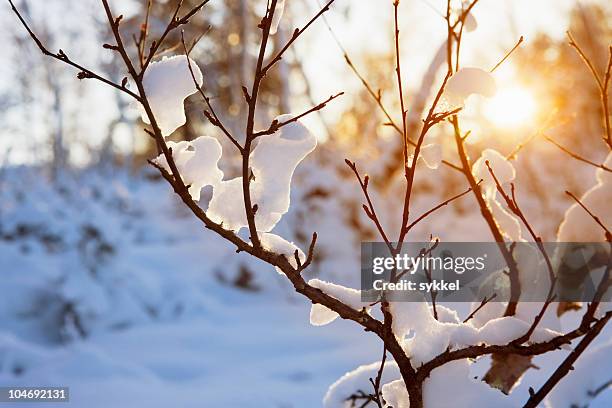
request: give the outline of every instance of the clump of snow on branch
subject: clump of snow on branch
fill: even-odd
[[[463,23],[463,30],[467,32],[472,32],[476,30],[478,26],[477,20],[473,15],[471,11],[466,14]],[[459,21],[463,14],[469,6],[469,2],[462,2],[461,7],[457,7],[453,8],[452,13],[455,18]]]
[[[286,125],[272,135],[265,135],[258,138],[259,142],[250,155],[250,164],[254,179],[250,182],[252,204],[257,206],[255,217],[256,226],[258,231],[265,232],[272,230],[289,208],[291,180],[296,167],[316,146],[317,142],[316,138],[301,122],[297,121]],[[206,214],[214,221],[222,224],[225,228],[236,231],[248,225],[246,218],[242,196],[242,176],[231,180],[221,182],[214,193]],[[293,115],[281,115],[275,119],[279,124],[292,119]]]
[[[389,310],[393,317],[393,331],[414,363],[419,364],[429,361],[446,350],[478,344],[501,345],[506,344],[526,333],[530,325],[527,321],[514,317],[503,317],[491,319],[480,328],[474,327],[471,322],[465,323],[459,322],[458,318],[440,305],[436,306],[444,312],[446,322],[436,320],[431,312],[430,308],[423,298],[421,302],[414,298],[412,302],[390,302]],[[548,340],[560,334],[552,330],[544,328],[535,330],[529,341],[538,342]]]
[[[480,158],[473,164],[472,171],[477,180],[482,180],[482,185],[487,195],[495,194],[496,190],[496,184],[486,164],[487,161],[497,179],[502,186],[513,181],[515,179],[516,173],[514,167],[504,156],[494,149],[485,149],[481,154]]]
[[[470,363],[466,360],[458,360],[446,364],[433,370],[430,376],[423,384],[423,402],[425,407],[472,407],[479,406],[512,407],[513,405],[505,395],[490,387],[485,382],[471,377],[470,372]],[[402,408],[410,408],[408,393],[403,381],[399,379],[382,386],[382,395],[386,403],[385,407]]]
[[[481,286],[477,295],[479,299],[489,298],[495,293],[496,301],[488,303],[481,308],[479,302],[472,303],[470,311],[480,307],[478,313],[468,322],[475,327],[480,329],[486,324],[504,314],[506,307],[506,302],[510,297],[510,281],[506,272],[502,269],[491,274]],[[550,287],[550,280],[547,274],[534,274],[533,271],[542,270],[543,264],[535,266],[525,259],[530,256],[524,254],[527,245],[522,244],[515,248],[514,253],[517,264],[522,292],[527,298],[533,298],[533,293],[546,293]],[[544,302],[522,302],[517,305],[517,310],[514,317],[526,323],[531,323],[540,312]],[[558,316],[553,308],[548,308],[537,327],[554,331],[561,331],[561,323]],[[537,335],[533,333],[532,340],[536,339]],[[533,248],[534,252],[539,250]],[[539,262],[544,263],[540,258]]]
[[[471,363],[467,360],[460,360],[451,362],[433,370],[430,376],[423,384],[423,392],[424,406],[433,407],[459,406],[463,407],[484,406],[509,407],[513,405],[506,396],[479,380],[472,379],[470,372]],[[347,398],[359,391],[369,394],[373,392],[370,380],[376,378],[381,362],[376,362],[361,366],[345,374],[330,387],[323,400],[323,407],[328,408],[347,408],[355,405]],[[382,396],[386,407],[401,408],[409,408],[409,398],[406,386],[402,379],[396,361],[387,361],[384,367],[381,379]],[[461,401],[457,401],[457,395],[461,395]]]
[[[276,34],[282,17],[284,13],[285,5],[285,0],[278,0],[276,4],[276,7],[274,11],[270,28],[270,34]]]
[[[557,238],[557,242],[599,242],[604,241],[604,232],[578,203],[574,203],[566,212],[558,231]],[[602,169],[598,169],[596,173],[597,183],[582,196],[580,200],[591,212],[599,218],[601,222],[609,228],[612,224],[612,213],[610,210],[610,203],[612,203],[612,173]],[[608,168],[612,168],[612,152],[608,154],[604,165]]]
[[[493,198],[488,201],[488,203],[496,222],[505,236],[513,242],[518,242],[523,241],[522,233],[520,223],[510,212],[505,209],[497,199]]]
[[[491,97],[495,94],[497,89],[494,77],[490,73],[479,68],[469,67],[459,69],[449,80],[446,85],[444,93],[444,97],[447,103],[451,106],[463,106],[467,98],[473,94],[478,94],[487,97]]]
[[[422,159],[426,166],[431,169],[437,169],[440,165],[442,161],[442,147],[438,144],[429,144],[422,146],[420,150],[419,159]],[[413,154],[408,158],[410,163],[413,159]]]
[[[167,136],[174,132],[177,128],[185,124],[186,120],[183,103],[186,98],[197,91],[194,81],[194,77],[200,86],[203,81],[202,73],[194,60],[184,55],[165,57],[161,60],[150,64],[143,77],[144,89],[152,111],[163,136]],[[141,105],[141,117],[145,123],[150,124],[149,119]],[[193,77],[189,69],[189,65],[193,71]]]
[[[215,138],[206,136],[202,136],[192,141],[167,142],[168,146],[172,151],[172,156],[183,180],[189,187],[189,192],[193,199],[197,201],[200,199],[200,195],[201,189],[205,186],[210,185],[214,187],[220,183],[223,177],[223,173],[218,167],[218,162],[222,154],[222,148],[219,142]],[[155,159],[155,162],[169,172],[171,171],[165,156],[162,154]]]
[[[367,312],[371,307],[369,302],[362,302],[360,291],[352,288],[348,288],[343,286],[317,279],[312,279],[307,283],[313,287],[319,289],[328,295],[340,301],[356,310],[366,309]],[[311,309],[310,318],[310,323],[315,326],[320,326],[328,324],[335,320],[339,315],[335,312],[320,304],[313,304]]]
[[[369,378],[376,378],[381,362],[375,362],[370,364],[360,366],[354,370],[346,373],[330,386],[323,400],[323,406],[326,408],[332,408],[350,406],[350,402],[346,398],[360,390],[367,394],[371,391],[372,385]],[[382,384],[392,381],[400,377],[399,367],[395,361],[388,361],[385,365],[381,379]]]
[[[262,245],[265,249],[285,256],[293,267],[297,268],[297,263],[295,259],[295,251],[297,251],[301,263],[303,264],[306,260],[306,256],[303,251],[296,246],[293,242],[290,242],[275,234],[269,233],[262,233],[259,237]],[[276,269],[279,274],[284,273],[277,266]]]
[[[478,26],[478,24],[476,19],[473,15],[472,13],[468,13],[465,18],[464,25],[464,29],[468,32],[472,32],[476,30]]]
[[[497,186],[493,177],[487,166],[487,162],[501,186],[511,182],[515,179],[516,173],[513,164],[497,151],[493,149],[485,149],[478,160],[472,165],[472,173],[477,180],[482,180],[482,188],[484,192],[485,199],[490,208],[497,223],[504,234],[507,238],[515,242],[523,241],[521,230],[521,225],[517,219],[501,205],[497,198]]]
[[[409,396],[404,382],[402,379],[398,379],[391,382],[385,384],[381,387],[381,391],[382,397],[385,402],[385,408],[409,408]]]
[[[507,344],[525,334],[530,327],[531,323],[513,316],[493,318],[478,328],[469,323],[462,323],[454,311],[441,305],[437,305],[440,321],[434,318],[430,307],[424,299],[415,299],[411,302],[390,302],[389,310],[393,317],[393,331],[413,363],[417,366],[426,362],[446,351],[478,344],[497,345]],[[471,362],[466,359],[451,362],[435,369],[423,384],[423,395],[425,406],[457,406],[456,396],[459,392],[462,396],[461,406],[465,407],[485,404],[489,406],[513,406],[505,396],[481,381],[472,379],[470,372]],[[324,398],[324,404],[326,408],[351,406],[347,398],[359,390],[369,393],[372,387],[369,378],[375,378],[381,363],[379,362],[359,367],[355,370],[346,374],[333,384]],[[387,362],[383,371],[382,383],[382,394],[387,407],[409,407],[409,399],[406,387],[399,373],[396,362]],[[542,328],[534,330],[529,342],[543,342],[551,339],[561,334],[549,329]],[[458,390],[441,393],[440,389],[447,390],[450,384]],[[335,284],[329,292],[338,291],[342,293],[348,288],[338,289]],[[331,284],[325,283],[325,288],[329,288]]]

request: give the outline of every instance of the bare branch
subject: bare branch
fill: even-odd
[[[584,337],[564,361],[559,366],[552,375],[537,392],[533,393],[523,407],[526,408],[536,408],[540,403],[558,383],[564,377],[573,369],[573,365],[584,352],[591,343],[599,334],[605,326],[608,320],[602,320],[600,324],[592,328]]]
[[[345,162],[354,173],[359,183],[367,202],[367,206],[363,206],[364,211],[368,217],[373,221],[380,235],[391,252],[394,253],[394,248],[386,234],[378,217],[376,211],[369,194],[368,190],[369,178],[367,175],[362,179],[360,175],[354,162],[352,162],[345,158]]]
[[[507,60],[510,56],[521,44],[524,40],[524,36],[521,36],[518,41],[514,46],[490,71],[492,73],[502,64]]]
[[[401,250],[407,232],[407,228],[410,212],[410,205],[416,169],[417,161],[419,157],[421,147],[430,128],[440,121],[434,112],[444,91],[447,82],[451,75],[451,71],[449,69],[433,101],[418,138],[413,155],[412,164],[405,166],[406,188],[402,216],[402,222],[396,248],[397,253]],[[452,114],[457,112],[457,110],[448,113]]]
[[[585,158],[573,152],[556,141],[552,138],[548,136],[544,136],[545,139],[573,158],[580,161],[605,171],[612,172],[612,169],[608,168],[603,164],[599,164]]]
[[[234,145],[239,151],[241,153],[243,152],[243,148],[229,131],[224,125],[216,113],[210,101],[210,99],[205,93],[203,89],[200,85],[196,79],[189,57],[190,52],[187,47],[184,38],[184,34],[185,33],[181,32],[181,40],[187,59],[188,66],[193,82],[196,88],[206,103],[208,107],[210,112],[205,112],[210,114],[212,116],[206,115],[214,126],[218,127]]]
[[[591,72],[592,75],[597,83],[598,87],[601,89],[603,88],[603,84],[601,79],[590,59],[586,55],[583,51],[581,47],[578,45],[570,31],[567,31],[566,33],[569,39],[569,45],[573,47],[582,59],[585,64]]]
[[[590,71],[600,91],[601,101],[604,117],[605,135],[603,138],[611,150],[612,148],[612,126],[610,123],[610,113],[608,99],[609,84],[612,73],[612,46],[609,47],[609,57],[603,79],[599,75],[591,60],[577,43],[571,32],[567,31],[567,35],[569,39],[569,43],[577,52]]]
[[[468,322],[470,320],[488,303],[496,297],[496,296],[495,292],[494,294],[489,297],[490,298],[484,297],[479,306],[466,317],[463,321],[464,324]]]
[[[300,272],[306,269],[311,263],[314,257],[314,251],[318,235],[315,231],[312,236],[311,243],[310,243],[307,255],[306,260],[303,265],[299,268],[298,267],[298,272]]]
[[[17,9],[12,0],[8,0],[14,13],[15,13],[23,26],[42,53],[42,54],[53,58],[76,68],[81,71],[76,75],[80,79],[84,79],[89,78],[98,80],[119,90],[127,94],[138,101],[140,101],[140,97],[136,94],[128,89],[125,84],[117,84],[110,80],[94,72],[75,62],[68,57],[63,50],[60,49],[57,53],[53,53],[46,48],[30,27]]]
[[[399,28],[398,16],[399,0],[395,0],[393,4],[394,10],[394,28],[395,50],[395,70],[397,79],[398,95],[401,112],[401,128],[400,126],[404,147],[404,168],[408,169],[408,136],[406,130],[406,111],[404,103],[403,89],[403,85],[401,71],[399,36],[400,33]],[[415,153],[415,159],[418,155],[418,152]]]
[[[525,334],[514,341],[519,344],[523,343],[529,339],[539,324],[551,302],[555,300],[554,291],[557,281],[550,258],[543,245],[541,237],[536,234],[532,226],[527,220],[518,203],[516,197],[514,184],[511,184],[512,194],[511,198],[504,190],[491,167],[488,159],[485,163],[495,182],[498,191],[502,196],[508,207],[522,222],[528,230],[531,236],[545,260],[550,280],[550,285],[547,297],[540,311]],[[512,281],[513,276],[511,274],[511,284],[521,284]]]
[[[320,17],[327,11],[331,5],[335,0],[329,0],[322,9],[306,23],[304,27],[295,29],[292,36],[287,42],[263,68],[261,71],[262,76],[265,76],[269,69],[273,67],[277,62],[281,60],[283,55],[300,36]],[[272,4],[276,5],[276,0],[271,0]],[[272,5],[271,7],[272,11],[274,8]]]
[[[145,60],[141,70],[138,76],[142,78],[146,70],[159,49],[164,42],[169,33],[180,26],[188,23],[190,18],[198,12],[205,5],[210,1],[206,0],[200,2],[182,17],[178,18],[178,14],[183,3],[183,0],[179,0],[172,17],[161,36],[156,40],[151,43],[148,55]]]
[[[381,361],[380,367],[378,371],[375,379],[370,378],[370,383],[372,384],[374,391],[374,401],[379,408],[383,408],[381,385],[382,376],[386,361],[387,355],[386,345],[383,348],[383,355]]]
[[[469,358],[474,358],[495,353],[500,354],[514,354],[526,356],[540,355],[555,350],[577,338],[592,330],[601,330],[607,323],[612,316],[612,311],[608,311],[601,319],[594,319],[595,323],[591,326],[582,324],[577,328],[565,334],[544,342],[534,343],[527,345],[519,345],[512,343],[508,345],[477,345],[471,346],[461,349],[444,352],[422,366],[419,370],[418,377],[427,376],[432,370],[449,362]]]
[[[612,235],[610,231],[603,223],[598,216],[597,216],[590,211],[582,202],[579,198],[578,198],[572,193],[568,191],[565,191],[565,193],[577,202],[588,214],[603,230],[605,234],[606,240],[606,241],[611,242],[612,242]]]
[[[407,233],[416,225],[421,221],[439,209],[460,198],[472,191],[472,188],[468,188],[468,189],[442,202],[424,213],[420,216],[414,221],[406,227]]]
[[[326,107],[328,103],[342,95],[344,95],[344,92],[340,92],[329,97],[329,98],[315,106],[300,114],[288,120],[281,122],[274,120],[270,125],[268,129],[254,133],[253,136],[258,137],[275,133],[277,131],[283,127],[289,124],[296,122],[300,119],[314,112],[316,112]]]

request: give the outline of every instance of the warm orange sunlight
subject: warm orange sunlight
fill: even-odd
[[[545,408],[612,407],[612,109],[612,0],[53,0],[0,0],[0,408],[165,408],[169,407],[292,408]]]
[[[483,112],[486,118],[498,127],[518,127],[529,123],[534,119],[536,108],[536,102],[534,97],[527,89],[519,87],[500,89],[495,96],[486,101]]]

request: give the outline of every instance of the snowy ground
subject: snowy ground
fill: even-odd
[[[78,204],[92,192],[88,186],[80,188],[76,197],[66,198],[53,192],[53,188],[29,189],[22,203],[5,191],[2,219],[3,231],[17,231],[19,225],[45,225],[46,234],[62,236],[63,248],[49,251],[37,236],[1,241],[0,246],[1,291],[0,356],[0,385],[61,385],[70,387],[71,405],[80,407],[139,406],[313,407],[319,405],[328,386],[356,364],[372,362],[381,352],[373,336],[364,336],[350,323],[342,322],[330,328],[315,328],[308,324],[309,306],[301,299],[291,294],[275,271],[262,265],[253,265],[256,274],[268,276],[256,282],[263,290],[252,292],[236,289],[215,278],[229,262],[228,275],[234,275],[234,251],[182,212],[163,183],[132,182],[126,179],[115,182],[101,197],[86,205]],[[71,245],[81,240],[78,230],[81,224],[96,226],[109,242],[116,243],[112,254],[94,274],[84,268],[81,256]],[[60,301],[72,300],[89,335],[83,340],[70,332],[76,329],[54,315]],[[53,212],[59,208],[66,209],[63,217]],[[54,321],[64,329],[47,327]]]
[[[318,407],[329,385],[347,371],[380,358],[380,343],[348,322],[337,321],[327,327],[313,327],[308,324],[310,306],[303,299],[291,293],[285,281],[273,269],[248,259],[201,227],[176,202],[165,184],[119,175],[80,174],[64,176],[58,186],[40,180],[35,169],[11,169],[2,179],[0,217],[0,273],[0,385],[70,386],[71,407]],[[541,384],[542,378],[566,352],[534,360],[541,370],[531,370],[509,400],[517,405],[527,397],[527,386]],[[254,274],[258,292],[238,289],[224,281],[232,280],[243,263]],[[600,367],[595,382],[610,373],[608,361],[588,361],[586,367],[577,366],[576,372],[584,382]],[[592,406],[611,406],[610,390]],[[609,343],[610,329],[596,343]],[[485,361],[476,366],[474,376],[485,367]],[[564,323],[573,325],[571,317]]]

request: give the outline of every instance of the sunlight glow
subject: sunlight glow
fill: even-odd
[[[534,119],[537,105],[534,97],[527,89],[517,87],[500,89],[494,97],[487,101],[484,107],[484,117],[498,127],[517,127],[529,124]]]

